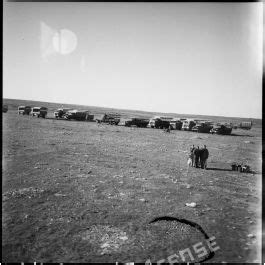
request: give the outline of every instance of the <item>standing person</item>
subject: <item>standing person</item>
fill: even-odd
[[[201,168],[206,169],[207,167],[207,160],[209,156],[209,152],[205,144],[204,147],[202,150],[201,158],[202,162],[201,164]]]
[[[195,167],[197,168],[200,166],[198,166],[200,155],[200,151],[201,151],[198,145],[197,149],[194,150],[194,155],[195,163]]]
[[[196,166],[195,165],[194,156],[195,156],[194,153],[195,148],[194,145],[193,145],[190,150],[190,156],[192,163],[192,167]]]

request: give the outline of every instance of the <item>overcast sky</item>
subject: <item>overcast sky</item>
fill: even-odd
[[[107,107],[187,114],[197,114],[261,118],[262,98],[262,67],[263,15],[262,2],[250,3],[114,3],[81,3],[10,2],[4,3],[3,26],[3,98],[26,99]]]

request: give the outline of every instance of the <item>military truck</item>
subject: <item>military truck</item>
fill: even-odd
[[[129,127],[134,126],[144,128],[146,128],[149,122],[149,119],[139,118],[133,118],[130,120],[125,121],[125,126]]]
[[[2,112],[6,113],[8,110],[8,105],[2,105]]]
[[[90,112],[86,110],[70,110],[66,112],[62,117],[67,120],[71,120],[74,119],[72,120],[87,121],[92,121],[94,119],[94,115],[88,113]]]
[[[32,109],[31,106],[19,106],[18,109],[18,114],[21,115],[21,114],[24,115],[30,115]]]
[[[231,134],[232,130],[232,126],[229,124],[225,124],[217,123],[217,124],[213,126],[213,127],[210,131],[210,133],[214,134],[229,135]]]
[[[238,126],[238,128],[246,130],[250,130],[252,127],[252,121],[247,121],[249,122],[241,122]]]
[[[61,108],[57,109],[54,113],[54,115],[56,119],[63,118],[63,117],[66,113],[68,111],[72,109],[69,108]]]
[[[206,121],[204,122],[198,122],[193,128],[192,126],[192,131],[202,133],[209,133],[210,131],[213,127],[212,122],[208,122]]]
[[[35,116],[39,118],[40,117],[44,118],[46,117],[48,112],[48,108],[44,107],[33,107],[31,110],[30,114],[34,117]]]
[[[96,119],[96,122],[99,123],[105,123],[113,125],[118,125],[120,121],[120,114],[116,113],[107,113],[103,114],[100,118]]]
[[[195,119],[187,119],[183,121],[182,126],[182,130],[189,131],[193,130],[192,129],[196,124],[197,123],[193,120]]]
[[[179,118],[173,118],[170,122],[170,129],[175,130],[181,130],[183,122],[184,121]]]
[[[170,117],[166,117],[156,116],[150,119],[147,127],[151,128],[168,129],[170,126],[170,121],[174,118]]]

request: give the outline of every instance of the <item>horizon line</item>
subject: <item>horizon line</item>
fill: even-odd
[[[251,117],[247,117],[229,116],[212,115],[208,114],[197,114],[179,113],[170,112],[156,111],[151,111],[135,109],[126,109],[114,107],[98,106],[89,105],[73,103],[69,103],[63,102],[65,103],[57,102],[47,101],[31,99],[27,99],[9,98],[4,98],[3,96],[2,100],[17,100],[34,101],[47,103],[60,104],[76,105],[81,106],[93,107],[100,108],[113,109],[131,111],[143,112],[152,113],[173,114],[180,115],[202,116],[220,117],[223,118],[234,118],[247,119],[251,119],[262,120],[262,115],[260,118],[254,117],[256,118]]]

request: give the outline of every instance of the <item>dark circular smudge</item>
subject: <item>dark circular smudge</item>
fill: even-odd
[[[208,235],[200,225],[194,222],[183,218],[179,218],[170,216],[160,216],[162,217],[157,217],[150,221],[149,224],[151,224],[160,221],[177,221],[184,224],[189,225],[193,227],[203,234],[203,235],[205,239],[209,239],[209,237]],[[198,262],[204,262],[214,257],[215,253],[214,252],[210,250],[209,254],[202,260]]]

